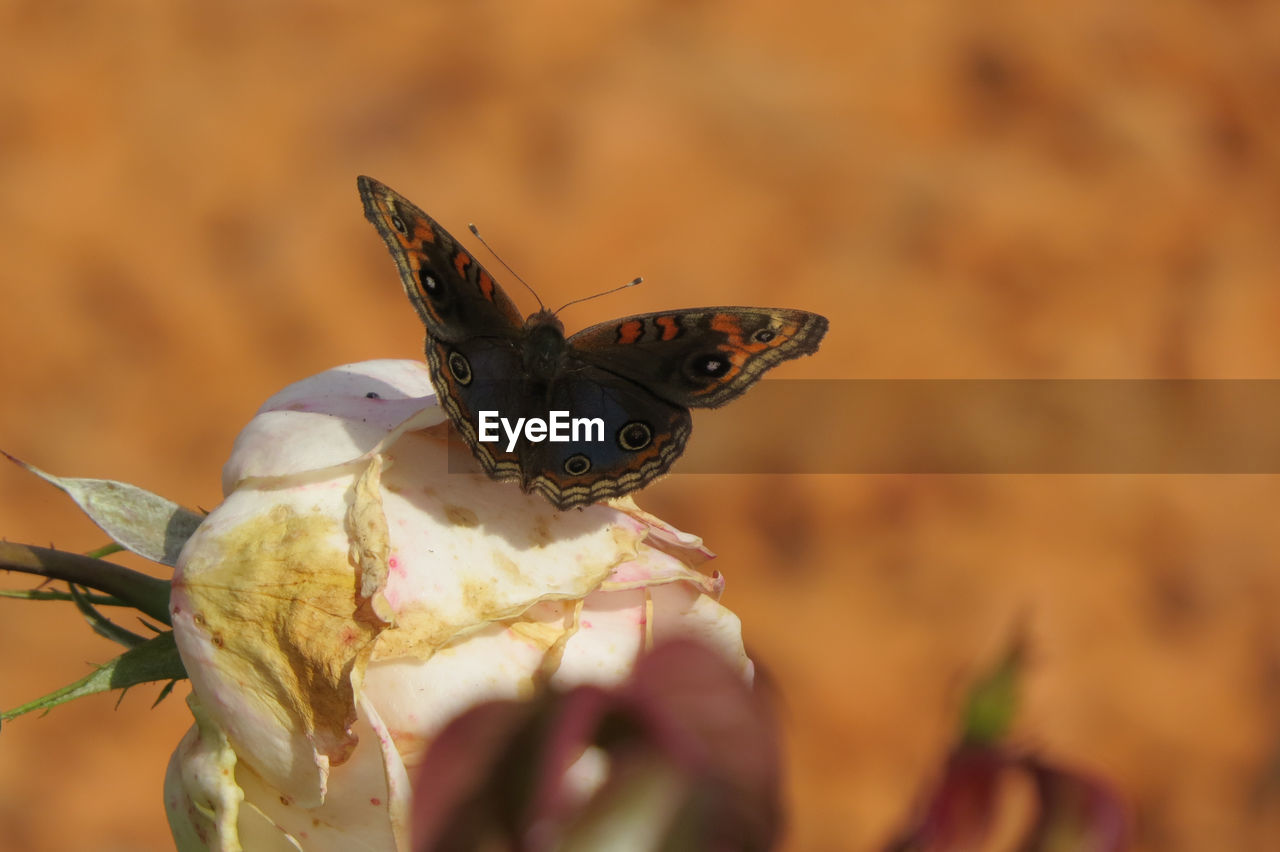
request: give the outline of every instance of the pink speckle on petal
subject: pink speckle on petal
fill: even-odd
[[[373,797],[370,799],[370,803],[375,806],[381,806],[381,801],[378,797]]]

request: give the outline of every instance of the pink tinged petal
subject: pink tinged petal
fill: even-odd
[[[687,584],[668,584],[652,588],[653,610],[653,639],[656,644],[680,638],[693,639],[718,652],[725,661],[739,672],[746,682],[750,683],[754,676],[754,665],[748,656],[743,643],[741,622],[738,616],[715,600]]]
[[[586,597],[579,619],[578,631],[569,638],[559,665],[551,680],[552,685],[562,689],[584,684],[615,685],[628,676],[641,652],[647,648],[648,628],[648,597],[645,589],[617,592],[597,592]]]
[[[357,460],[384,437],[385,431],[381,427],[319,413],[288,411],[275,411],[258,415],[237,437],[232,457],[223,468],[223,494],[229,494],[245,481],[283,477],[298,472],[327,470]]]
[[[229,493],[242,481],[252,478],[278,477],[298,473],[324,470],[360,459],[375,449],[395,428],[417,414],[416,429],[443,422],[446,418],[434,397],[425,365],[418,362],[387,360],[339,367],[294,384],[272,397],[237,438],[231,456],[223,470],[223,493]]]
[[[270,397],[259,409],[259,413],[280,410],[319,410],[333,412],[332,406],[341,406],[344,399],[363,399],[371,392],[384,401],[421,400],[435,396],[427,365],[423,361],[403,359],[383,359],[350,364],[333,368],[294,383]],[[394,425],[404,418],[392,418],[387,426]]]
[[[707,574],[672,556],[642,543],[635,558],[619,563],[600,586],[601,590],[611,591],[645,587],[679,581],[687,582],[697,586],[705,593],[717,598],[723,590],[724,582],[718,572]]]
[[[681,531],[651,514],[639,508],[629,496],[612,502],[615,508],[626,513],[636,520],[645,524],[649,531],[649,544],[694,566],[706,560],[714,558],[715,554],[704,546],[701,537]]]
[[[367,803],[376,807],[384,801],[394,842],[394,848],[399,852],[405,852],[409,849],[410,831],[410,819],[413,791],[408,770],[400,753],[392,731],[381,717],[374,704],[362,695],[360,701],[361,717],[367,720],[376,734],[387,791],[385,801],[372,796]]]

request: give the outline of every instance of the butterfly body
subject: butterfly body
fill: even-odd
[[[562,510],[630,493],[666,472],[683,450],[692,428],[690,407],[718,407],[738,396],[776,363],[815,351],[827,327],[826,318],[800,310],[718,307],[643,314],[603,323],[566,337],[558,316],[544,309],[523,319],[511,300],[474,258],[431,218],[394,191],[368,177],[358,179],[366,215],[379,231],[397,264],[406,291],[426,328],[426,357],[442,405],[486,473],[494,479],[519,481],[525,491],[538,491]],[[505,424],[554,423],[558,412],[566,426],[564,441],[526,431],[524,440],[493,439],[485,427],[497,415]]]
[[[550,311],[542,310],[530,316],[523,325],[523,360],[526,382],[533,387],[547,388],[564,371],[569,349],[564,334],[563,324]]]

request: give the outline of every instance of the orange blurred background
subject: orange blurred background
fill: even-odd
[[[1270,378],[1280,369],[1280,4],[1256,2],[1047,2],[1014,13],[1001,3],[679,2],[420,3],[84,3],[0,3],[0,448],[56,473],[128,480],[196,508],[218,503],[220,466],[238,429],[272,391],[332,365],[380,357],[420,357],[422,332],[381,242],[362,216],[354,176],[367,172],[407,195],[458,235],[471,220],[552,306],[644,275],[645,285],[567,310],[570,330],[626,313],[714,304],[799,306],[831,317],[822,352],[773,373],[788,378]],[[1273,476],[671,476],[638,496],[642,506],[707,540],[756,658],[771,671],[785,702],[791,850],[873,849],[890,835],[946,752],[966,686],[1024,626],[1031,651],[1016,739],[1051,759],[1110,778],[1132,807],[1136,849],[1280,849],[1280,480]],[[189,723],[185,684],[153,711],[154,687],[78,702],[0,729],[0,846],[9,851],[171,849],[159,794],[166,757]],[[10,708],[74,679],[116,653],[65,604],[0,601],[0,706]],[[80,551],[105,538],[54,489],[8,465],[0,468],[0,536]],[[836,434],[809,434],[804,411],[778,411],[806,468],[866,422]],[[533,309],[524,289],[499,273],[518,303]],[[734,408],[698,416],[733,421]]]

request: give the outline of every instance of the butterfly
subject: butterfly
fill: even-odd
[[[526,318],[488,272],[445,229],[401,195],[370,177],[357,179],[365,214],[388,246],[408,296],[426,328],[425,348],[431,379],[443,408],[489,478],[518,481],[525,492],[537,491],[562,510],[628,494],[665,473],[683,452],[693,426],[689,408],[717,408],[741,395],[768,370],[782,362],[815,352],[829,325],[825,316],[798,310],[744,307],[713,307],[635,315],[595,325],[566,338],[561,320],[544,308]]]

